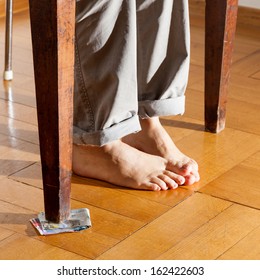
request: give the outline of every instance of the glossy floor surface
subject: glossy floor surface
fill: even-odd
[[[163,124],[180,149],[198,161],[200,167],[201,181],[190,187],[183,187],[173,191],[148,192],[121,188],[102,182],[73,176],[72,189],[72,208],[89,208],[93,225],[90,229],[77,233],[64,234],[46,237],[39,236],[29,222],[29,218],[36,217],[37,213],[43,210],[43,198],[40,166],[31,43],[28,11],[15,15],[13,56],[14,82],[0,84],[0,259],[260,259],[260,253],[260,81],[260,45],[259,28],[248,25],[239,25],[235,41],[235,48],[228,99],[226,129],[218,135],[204,132],[203,117],[203,107],[204,37],[203,16],[191,15],[192,52],[189,84],[187,91],[187,103],[185,116],[161,119]],[[4,19],[0,19],[0,72],[3,72],[4,50]]]

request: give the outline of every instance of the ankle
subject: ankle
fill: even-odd
[[[160,124],[160,122],[159,117],[150,117],[152,118],[148,118],[140,119],[140,123],[142,128],[150,129],[154,129],[158,127]]]
[[[102,151],[109,154],[113,153],[114,150],[115,152],[115,148],[117,151],[120,146],[121,146],[122,142],[121,140],[115,140],[113,141],[108,143],[100,147],[101,150],[102,148]]]

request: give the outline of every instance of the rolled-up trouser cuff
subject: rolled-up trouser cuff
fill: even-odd
[[[148,100],[144,101],[139,101],[139,109],[138,113],[141,118],[145,118],[159,116],[163,116],[176,115],[183,114],[185,110],[185,96],[180,96],[180,97],[165,99],[152,101]]]
[[[125,136],[139,131],[141,130],[140,122],[139,121],[139,117],[136,115],[132,117],[112,126],[103,130],[102,130],[95,132],[86,132],[77,127],[73,126],[73,140],[74,144],[83,145],[96,145],[101,146],[113,141],[116,140],[120,139]]]

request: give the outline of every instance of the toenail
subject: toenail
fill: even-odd
[[[185,178],[183,177],[178,177],[178,181],[179,185],[183,185],[185,182]]]
[[[172,184],[172,189],[174,189],[178,188],[178,184],[176,182]]]

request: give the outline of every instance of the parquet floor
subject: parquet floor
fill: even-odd
[[[162,118],[163,124],[180,149],[197,160],[200,166],[201,181],[190,187],[183,187],[176,190],[160,192],[148,192],[121,188],[97,181],[74,176],[72,186],[72,208],[90,208],[93,227],[82,232],[43,237],[38,235],[28,221],[44,208],[41,181],[34,85],[29,19],[27,11],[14,15],[14,81],[9,84],[1,84],[0,89],[0,259],[168,259],[260,259],[260,253],[260,91],[260,39],[259,28],[239,24],[235,41],[235,49],[229,93],[226,130],[217,135],[204,132],[203,121],[203,75],[204,29],[202,16],[191,16],[192,53],[189,85],[187,91],[187,104],[185,116]],[[3,69],[4,47],[4,20],[0,18],[0,73]]]

